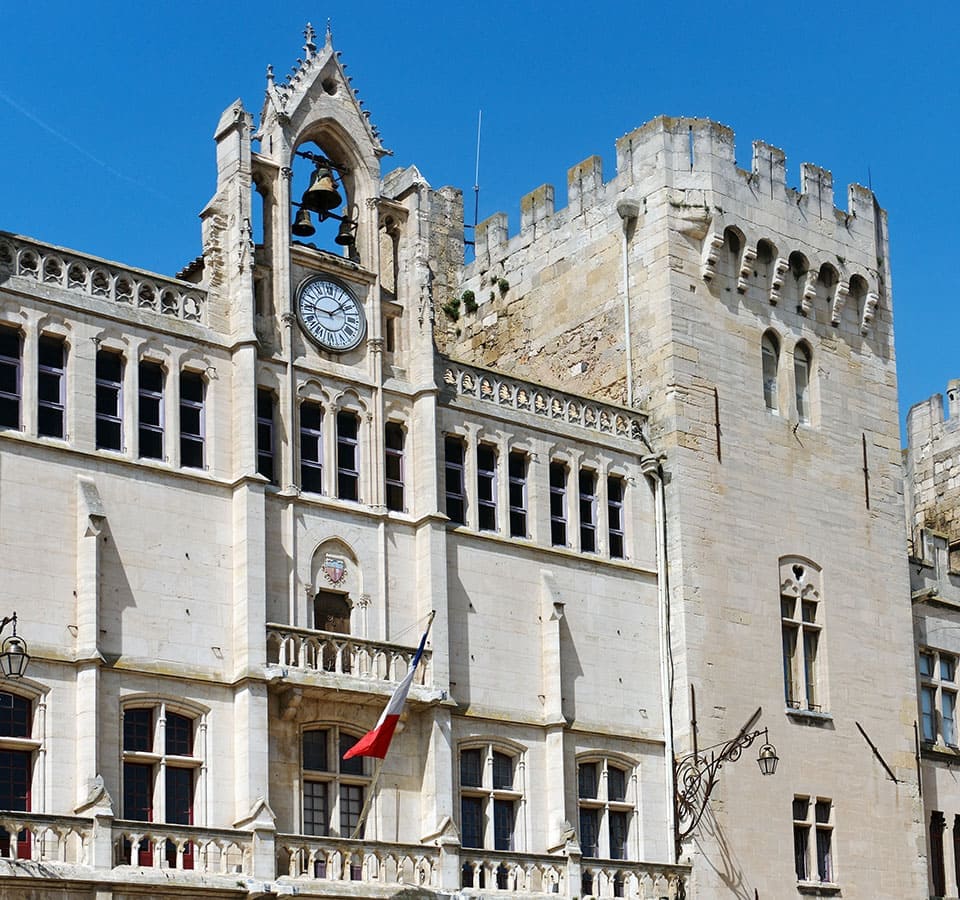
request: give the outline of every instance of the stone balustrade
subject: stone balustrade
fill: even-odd
[[[282,666],[393,683],[399,682],[407,673],[417,648],[363,639],[351,635],[300,628],[269,623],[267,627],[267,646],[268,662]],[[414,685],[429,686],[432,682],[431,651],[425,650],[414,681]]]
[[[0,816],[0,858],[28,860],[36,862],[56,862],[82,865],[89,863],[90,845],[94,822],[88,818],[5,811]]]
[[[422,888],[435,889],[440,887],[439,870],[440,852],[438,848],[426,845],[389,843],[366,840],[357,840],[277,834],[277,876],[285,874],[292,878],[307,878],[313,880],[341,882],[346,881],[385,885],[410,885]]]
[[[17,276],[79,294],[84,297],[100,299],[172,317],[184,321],[205,324],[207,316],[207,292],[195,285],[140,270],[118,266],[95,257],[86,257],[54,246],[3,233],[0,237],[0,278],[5,274]]]
[[[229,829],[214,829],[182,825],[114,820],[112,831],[114,865],[129,865],[160,869],[190,870],[203,874],[252,874],[252,835],[246,832]]]

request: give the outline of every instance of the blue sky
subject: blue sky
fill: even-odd
[[[0,17],[0,116],[3,187],[0,228],[169,274],[200,252],[199,212],[214,191],[213,129],[222,110],[238,96],[258,115],[269,62],[281,77],[302,52],[304,22],[311,20],[321,34],[330,16],[335,43],[393,158],[384,166],[416,164],[435,188],[448,183],[463,189],[472,211],[477,113],[483,109],[480,218],[503,209],[517,228],[520,196],[544,182],[554,183],[561,206],[567,169],[595,152],[604,158],[606,177],[613,177],[615,138],[659,114],[709,117],[735,128],[739,165],[749,168],[752,140],[762,139],[786,151],[789,185],[798,185],[800,162],[812,162],[833,171],[837,203],[844,207],[849,182],[871,184],[890,217],[901,412],[960,377],[960,293],[955,282],[960,240],[960,76],[960,5],[939,0],[916,7],[888,2],[726,3],[559,2],[411,3],[216,3],[38,2],[4,3]]]

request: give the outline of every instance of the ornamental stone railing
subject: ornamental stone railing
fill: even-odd
[[[300,628],[269,623],[267,627],[267,658],[269,663],[291,668],[298,668],[336,675],[344,675],[396,684],[406,675],[417,648],[363,639],[351,635]],[[431,651],[425,650],[414,680],[415,685],[429,686],[432,682]]]
[[[634,440],[640,440],[645,418],[629,411],[499,375],[495,373],[469,367],[448,360],[443,366],[442,377],[447,389],[459,396],[468,397],[510,409],[576,425],[596,432]]]
[[[136,309],[145,310],[189,322],[205,324],[207,320],[207,292],[194,284],[135,269],[121,267],[94,257],[86,257],[55,246],[3,233],[0,237],[0,281],[4,274],[17,276],[72,292],[85,297],[105,300]]]
[[[276,836],[277,858],[277,876],[319,881],[390,885],[407,885],[437,890],[440,886],[439,870],[440,850],[434,846],[281,834]]]
[[[90,849],[93,830],[93,820],[88,818],[5,811],[0,814],[0,858],[10,860],[17,859],[38,862],[56,862],[80,865],[91,864]]]
[[[128,865],[159,869],[171,869],[191,871],[201,874],[252,874],[252,857],[253,837],[250,833],[229,829],[215,829],[193,826],[114,820],[112,830],[114,866]]]

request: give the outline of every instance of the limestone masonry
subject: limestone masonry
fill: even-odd
[[[415,167],[382,172],[385,144],[346,78],[329,32],[322,44],[308,25],[302,60],[282,83],[268,69],[266,99],[257,121],[237,99],[215,123],[216,188],[201,214],[202,254],[172,278],[0,231],[0,531],[6,563],[0,598],[32,656],[25,676],[0,682],[0,898],[478,897],[777,898],[838,895],[848,900],[958,895],[943,834],[960,827],[949,767],[956,757],[953,683],[960,642],[934,635],[957,624],[958,382],[950,382],[947,420],[936,398],[911,410],[906,470],[914,485],[906,505],[898,424],[887,218],[870,190],[852,185],[841,211],[829,171],[804,163],[798,192],[788,187],[784,152],[756,141],[749,171],[736,166],[733,132],[711,120],[658,118],[616,141],[616,170],[605,179],[597,156],[571,167],[563,209],[547,184],[522,197],[519,233],[500,212],[479,225],[466,261],[461,193],[432,186]],[[386,760],[342,756],[377,721],[432,619],[427,647]]]

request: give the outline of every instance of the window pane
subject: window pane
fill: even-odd
[[[168,823],[189,825],[193,823],[193,770],[170,767],[166,767],[166,777],[165,796],[166,804],[165,819]]]
[[[948,745],[953,746],[957,745],[955,716],[956,700],[956,693],[944,690],[942,693],[942,726],[944,742]]]
[[[588,799],[596,799],[598,791],[598,763],[583,763],[578,766],[578,797]]]
[[[482,758],[480,749],[469,749],[461,751],[460,762],[460,778],[461,786],[478,787],[482,786]]]
[[[808,880],[808,852],[809,826],[802,826],[794,825],[794,843],[795,865],[797,880],[804,881]]]
[[[816,667],[819,633],[815,631],[805,630],[803,635],[804,655],[804,667],[807,707],[813,709],[819,708],[819,700],[817,688]]]
[[[475,797],[462,797],[461,802],[461,843],[464,848],[481,848],[483,844],[483,816],[482,801]]]
[[[513,760],[510,756],[498,752],[494,752],[493,757],[493,785],[494,789],[501,789],[508,790],[513,788]]]
[[[784,625],[782,631],[783,659],[784,689],[786,703],[788,707],[795,708],[799,705],[799,700],[796,683],[795,672],[795,665],[798,629],[795,625]]]
[[[832,869],[832,834],[831,830],[817,829],[817,864],[818,876],[821,882],[833,882]]]
[[[768,334],[764,334],[761,346],[762,356],[762,374],[764,402],[767,409],[773,411],[778,411],[778,389],[777,380],[778,358],[778,350],[773,338]]]
[[[129,751],[151,752],[153,748],[153,708],[129,708],[124,710],[123,717],[123,749]]]
[[[0,736],[28,738],[31,736],[32,715],[32,704],[30,700],[19,695],[4,692],[0,692]]]
[[[124,782],[123,787],[123,818],[136,821],[152,821],[152,793],[153,771],[152,765],[136,763],[125,763],[123,767]]]
[[[600,810],[591,808],[581,808],[579,812],[580,836],[580,843],[583,856],[596,858],[599,854],[598,840],[599,836],[599,822]]]
[[[165,752],[171,755],[192,756],[193,729],[193,721],[185,716],[172,713],[167,713],[165,725]]]
[[[325,782],[315,782],[305,781],[303,789],[304,793],[303,804],[304,834],[325,836],[329,833],[329,807],[328,803],[329,785]]]
[[[339,789],[340,811],[340,833],[342,837],[351,837],[359,821],[360,813],[363,807],[365,790],[363,786],[341,784]],[[364,828],[362,828],[358,837],[363,837]]]
[[[610,811],[609,818],[610,859],[627,859],[627,843],[629,824],[629,814],[625,811]]]
[[[921,735],[923,740],[929,742],[934,742],[936,738],[935,695],[935,689],[931,687],[921,687]]]
[[[493,804],[494,810],[494,850],[513,850],[514,814],[514,801],[495,799]]]
[[[63,341],[59,338],[47,336],[42,336],[39,341],[38,348],[38,361],[40,366],[58,369],[63,369],[64,363],[65,347]]]
[[[302,764],[303,770],[329,772],[328,759],[328,730],[314,730],[304,732],[302,738]]]
[[[344,754],[357,743],[358,737],[356,736],[341,732],[339,736],[339,765],[341,774],[360,776],[364,775],[364,757],[360,756],[356,756],[347,760],[343,759]]]
[[[940,676],[941,680],[951,682],[955,681],[955,667],[956,661],[954,657],[941,653],[940,658]]]
[[[608,799],[612,801],[624,801],[626,797],[626,772],[616,767],[608,765]]]
[[[934,671],[934,654],[927,652],[920,652],[919,657],[919,663],[920,675],[928,677],[933,677]]]

